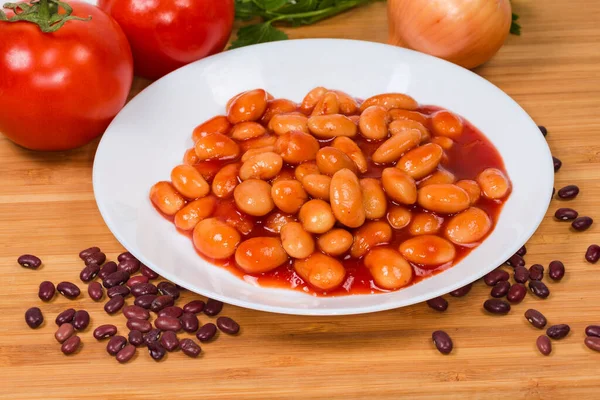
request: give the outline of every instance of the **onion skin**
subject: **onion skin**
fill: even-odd
[[[509,0],[388,0],[389,44],[409,48],[439,57],[469,69],[477,67],[492,58],[503,44],[510,30],[512,12]]]

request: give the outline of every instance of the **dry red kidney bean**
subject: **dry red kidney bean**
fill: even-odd
[[[70,282],[60,282],[57,286],[57,291],[62,295],[70,299],[74,299],[78,297],[80,294],[80,289],[74,284]]]
[[[180,347],[183,353],[190,357],[194,358],[198,356],[201,352],[201,347],[197,344],[191,339],[185,338],[187,339],[182,339],[180,343]]]
[[[205,306],[205,302],[201,300],[193,300],[184,305],[183,310],[185,312],[196,314],[202,312]]]
[[[600,337],[589,336],[585,338],[584,343],[588,348],[594,351],[600,352]]]
[[[223,307],[223,302],[216,300],[212,299],[208,299],[205,307],[203,311],[205,315],[211,316],[215,316],[220,313]]]
[[[115,356],[121,349],[125,347],[127,340],[124,336],[119,335],[115,335],[117,336],[113,336],[108,342],[107,345],[107,351],[110,355]]]
[[[118,295],[119,295],[125,298],[126,297],[130,294],[130,289],[127,287],[123,285],[118,285],[120,286],[114,286],[108,289],[107,290],[107,297],[112,298]]]
[[[130,252],[126,251],[118,255],[117,259],[119,262],[130,259],[136,259]]]
[[[555,260],[549,264],[549,277],[555,281],[559,281],[564,277],[565,273],[565,269],[564,265],[561,261]]]
[[[174,299],[178,299],[180,295],[180,291],[174,284],[164,281],[166,282],[160,282],[157,286],[158,289],[161,294],[170,296]]]
[[[443,312],[443,311],[447,310],[448,306],[448,302],[442,297],[437,297],[427,301],[427,305],[431,308],[437,311]]]
[[[562,199],[571,199],[575,198],[578,194],[579,190],[578,186],[574,185],[568,185],[558,190],[558,197]]]
[[[507,295],[511,287],[510,283],[507,281],[499,281],[491,290],[491,296],[495,298],[499,298],[503,297]]]
[[[552,194],[552,198],[553,197],[555,193],[555,189],[553,186]]]
[[[152,294],[154,295],[158,293],[158,290],[156,286],[151,283],[141,283],[136,285],[131,288],[131,293],[134,297],[138,297],[144,295]]]
[[[129,275],[126,271],[118,270],[117,271],[112,273],[106,277],[103,281],[103,286],[106,288],[112,288],[112,287],[124,284],[130,277]]]
[[[600,337],[600,325],[589,325],[591,326],[587,326],[585,330],[585,334],[588,336],[591,336]]]
[[[38,327],[42,324],[44,320],[43,315],[41,311],[38,307],[32,307],[27,310],[25,314],[25,320],[27,324],[30,328],[34,329]]]
[[[214,337],[217,332],[217,328],[215,324],[211,323],[207,323],[200,328],[196,334],[197,339],[201,342],[205,342],[209,341]]]
[[[529,283],[529,287],[532,293],[537,296],[544,299],[548,297],[550,293],[549,289],[548,288],[543,282],[539,281],[530,281]]]
[[[552,345],[550,339],[545,335],[541,335],[537,338],[536,343],[536,345],[540,353],[546,356],[550,354],[552,350]]]
[[[126,283],[126,285],[130,288],[131,288],[136,285],[146,283],[148,283],[149,280],[148,277],[141,275],[136,275],[138,276],[131,277]]]
[[[148,344],[159,340],[161,334],[161,330],[157,329],[151,329],[151,330],[143,335],[143,340],[145,344]]]
[[[119,351],[116,356],[116,360],[120,363],[125,363],[129,361],[135,355],[136,351],[136,347],[132,344],[128,344]]]
[[[462,297],[469,293],[472,287],[472,285],[471,283],[450,292],[449,293],[451,296],[456,297]]]
[[[562,165],[562,164],[561,160],[553,156],[553,158],[552,156],[553,162],[554,172],[558,172],[560,169]]]
[[[88,286],[88,295],[95,301],[100,301],[103,297],[104,292],[103,289],[102,285],[98,282],[91,282]]]
[[[101,268],[98,274],[98,278],[102,280],[106,279],[109,275],[117,271],[117,265],[115,262],[111,261],[106,263],[101,267]]]
[[[100,270],[100,266],[96,264],[91,264],[85,267],[84,267],[80,274],[80,280],[87,283],[88,282],[92,281],[98,274]]]
[[[99,326],[94,330],[93,334],[94,338],[98,340],[106,339],[107,338],[113,336],[117,333],[117,327],[114,325],[110,324],[106,324],[104,325]]]
[[[179,319],[165,316],[161,317],[158,317],[154,322],[155,327],[163,331],[177,331],[181,330],[181,322]]]
[[[167,295],[163,295],[155,298],[152,302],[150,306],[150,309],[155,312],[158,312],[166,307],[172,306],[174,303],[174,298],[171,296]]]
[[[524,314],[526,319],[535,327],[539,329],[541,329],[545,327],[547,323],[547,320],[544,315],[540,312],[534,309],[528,309]]]
[[[519,266],[514,269],[514,278],[517,283],[526,283],[529,278],[529,270],[523,266]]]
[[[240,328],[239,324],[232,319],[228,317],[219,317],[217,320],[217,325],[220,330],[225,333],[230,334],[236,334],[239,332]]]
[[[155,361],[159,361],[165,356],[166,352],[165,348],[158,342],[156,341],[147,344],[148,350],[150,355]]]
[[[145,295],[138,297],[134,300],[134,304],[141,307],[145,309],[150,309],[152,302],[159,296],[153,295]]]
[[[181,316],[180,320],[182,325],[182,329],[187,332],[190,333],[194,333],[198,330],[199,326],[199,321],[195,314],[186,312]]]
[[[148,310],[136,305],[128,305],[123,308],[123,312],[124,316],[128,319],[132,318],[148,320],[150,316]]]
[[[128,329],[133,330],[137,330],[144,333],[149,332],[152,328],[152,324],[148,321],[145,319],[131,318],[127,320],[127,324],[126,325]]]
[[[159,342],[167,351],[171,352],[177,350],[179,347],[180,343],[175,332],[173,331],[167,331],[162,334],[162,335]]]
[[[453,343],[449,335],[443,331],[439,330],[432,333],[432,339],[434,344],[439,352],[443,354],[448,354],[452,351],[453,347]]]
[[[78,310],[75,314],[73,318],[73,322],[72,323],[75,329],[81,331],[81,330],[85,330],[89,325],[90,321],[90,316],[88,312],[84,310]]]
[[[41,259],[33,255],[27,254],[25,254],[18,257],[17,261],[22,267],[32,269],[37,269],[41,266],[42,262]]]
[[[509,258],[506,262],[506,264],[515,268],[519,266],[525,266],[525,261],[522,256],[519,255],[519,254],[515,254]]]
[[[542,265],[538,264],[533,264],[529,269],[529,280],[534,281],[541,281],[543,278],[544,268]]]
[[[569,334],[570,330],[570,326],[566,324],[557,324],[559,325],[554,325],[547,328],[546,333],[547,336],[555,340],[557,340],[561,339],[565,337]]]
[[[109,314],[113,314],[117,312],[122,308],[124,304],[124,300],[123,296],[117,295],[116,295],[107,302],[106,302],[104,306],[104,310]]]
[[[556,210],[555,214],[555,218],[562,221],[574,220],[578,217],[578,213],[576,210],[569,208],[560,208]]]
[[[158,317],[166,316],[169,317],[178,318],[182,316],[183,312],[182,308],[177,306],[170,306],[164,308],[157,313]]]
[[[497,284],[498,282],[502,281],[506,281],[509,279],[509,275],[506,271],[499,269],[492,271],[485,275],[484,278],[484,282],[489,286],[493,286]]]
[[[99,266],[103,264],[106,260],[106,256],[105,253],[101,252],[97,252],[92,254],[91,254],[85,258],[83,260],[86,266],[90,265],[95,264]]]
[[[145,265],[143,264],[141,264],[140,269],[140,273],[141,271],[142,275],[148,277],[151,281],[152,279],[156,279],[160,276],[155,272],[153,271]]]
[[[545,138],[546,134],[547,136],[547,128],[543,126],[538,126],[539,129]]]
[[[518,255],[522,257],[524,257],[526,255],[527,251],[526,246],[524,245],[515,253]]]
[[[65,323],[71,323],[76,312],[76,310],[71,308],[65,310],[58,315],[55,320],[55,323],[59,326]]]
[[[597,244],[593,244],[588,247],[588,248],[585,255],[585,259],[590,263],[596,263],[600,258],[600,246],[596,245]]]
[[[95,253],[97,253],[101,251],[99,247],[94,246],[83,250],[79,253],[79,257],[83,260],[84,260],[91,255]]]
[[[131,330],[128,335],[129,343],[130,343],[136,347],[141,345],[144,344],[144,341],[142,332],[137,330]]]
[[[510,311],[511,307],[510,304],[504,301],[497,299],[489,299],[484,302],[484,308],[489,312],[495,314],[506,314]]]
[[[61,350],[65,355],[69,355],[75,353],[78,349],[82,340],[79,337],[75,335],[76,336],[72,336],[66,340],[65,341],[61,346]]]
[[[60,326],[55,333],[55,338],[59,343],[63,343],[65,341],[74,334],[74,326],[69,323],[65,323]]]
[[[593,220],[591,217],[583,216],[584,217],[579,217],[574,220],[571,224],[572,228],[578,231],[582,231],[586,230],[593,224]]]
[[[118,265],[118,270],[124,271],[131,275],[137,272],[140,268],[140,262],[136,259],[126,259],[128,260],[121,261]]]
[[[42,301],[50,301],[54,297],[56,289],[53,283],[49,281],[43,281],[40,285],[39,287],[38,296]]]
[[[523,284],[519,283],[515,283],[515,284],[511,286],[509,291],[508,292],[507,296],[507,300],[512,303],[519,303],[523,300],[526,295],[527,291],[526,287]]]

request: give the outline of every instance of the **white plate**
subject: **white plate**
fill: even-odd
[[[93,182],[98,207],[109,228],[123,245],[144,263],[161,275],[194,292],[242,307],[287,314],[320,315],[358,314],[396,308],[428,300],[474,281],[504,262],[532,235],[542,220],[550,200],[553,183],[552,161],[548,146],[536,125],[520,106],[500,90],[476,74],[434,57],[396,47],[360,41],[317,39],[269,43],[225,52],[181,68],[153,84],[132,100],[112,122],[99,145],[94,165]],[[156,212],[148,199],[149,189],[156,181],[169,180],[171,169],[181,162],[184,151],[192,146],[191,133],[194,127],[212,116],[223,113],[226,102],[234,94],[253,88],[264,88],[274,95],[300,101],[307,92],[317,86],[340,89],[358,97],[388,92],[406,92],[422,103],[445,107],[467,118],[493,142],[503,157],[514,189],[504,207],[494,231],[483,243],[453,268],[405,289],[390,293],[333,297],[316,297],[297,291],[258,287],[202,260],[196,253],[190,240],[176,231],[175,227]]]

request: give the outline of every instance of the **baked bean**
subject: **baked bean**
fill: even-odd
[[[248,179],[237,186],[234,191],[234,197],[236,205],[241,211],[253,216],[263,216],[269,213],[275,206],[275,205],[271,196],[271,185],[264,181],[256,179]]]
[[[195,164],[193,166],[202,176],[207,182],[211,182],[214,178],[221,168],[221,163],[216,160],[210,160],[208,161],[199,161]]]
[[[183,160],[183,164],[188,165],[193,165],[199,162],[200,161],[195,151],[195,148],[191,148],[187,150],[186,150],[184,154]]]
[[[267,180],[275,177],[281,170],[283,166],[283,160],[281,156],[273,152],[268,152],[264,153],[258,154],[245,161],[239,171],[239,176],[242,181],[250,179],[258,179]]]
[[[313,174],[305,177],[302,181],[302,185],[305,190],[310,196],[314,198],[323,200],[328,201],[330,200],[330,193],[331,177],[325,175],[317,174]]]
[[[268,237],[256,237],[244,241],[240,244],[235,252],[235,260],[238,266],[247,273],[258,274],[270,271],[276,268],[288,260],[288,256],[282,245],[280,238]]]
[[[433,143],[429,143],[413,149],[400,158],[396,167],[405,172],[413,178],[416,179],[421,179],[434,171],[440,163],[443,154],[443,149],[439,146]]]
[[[281,242],[282,246],[288,255],[294,258],[305,258],[314,252],[315,245],[311,234],[305,231],[300,223],[296,222],[292,222],[281,228]]]
[[[361,105],[360,110],[362,112],[367,108],[374,105],[382,106],[387,110],[393,109],[397,109],[414,110],[418,107],[418,103],[411,97],[405,94],[397,93],[388,93],[376,95],[366,99]]]
[[[268,125],[271,119],[276,115],[281,114],[285,114],[289,113],[294,112],[298,109],[298,105],[290,100],[286,99],[275,99],[267,101],[267,107],[260,122],[264,125]]]
[[[475,243],[484,238],[492,228],[492,221],[488,214],[479,208],[471,207],[470,208],[451,218],[446,226],[445,231],[446,237],[456,244],[462,245]]]
[[[300,111],[307,115],[311,113],[317,104],[323,97],[328,90],[323,87],[316,87],[309,92],[304,98],[302,102],[300,107]]]
[[[407,260],[416,264],[431,266],[441,265],[452,261],[456,255],[456,251],[452,243],[440,237],[432,235],[424,235],[406,240],[400,245],[399,249],[402,254]]]
[[[320,236],[317,242],[320,250],[331,256],[339,256],[349,250],[353,243],[353,235],[349,232],[344,229],[334,229]]]
[[[40,283],[38,292],[38,296],[41,300],[46,302],[52,300],[55,294],[56,290],[56,289],[53,283],[49,281],[42,281],[44,282]]]
[[[388,129],[389,117],[386,109],[380,106],[370,106],[364,110],[360,116],[359,123],[360,133],[368,139],[375,140],[382,140],[388,136]]]
[[[293,170],[291,169],[283,169],[279,174],[269,181],[272,185],[273,185],[278,182],[289,181],[294,181],[295,179],[295,175]]]
[[[193,232],[193,242],[197,250],[205,256],[215,259],[224,259],[229,257],[234,254],[236,248],[240,242],[240,234],[234,228],[223,222],[215,218],[209,218],[201,221],[197,224]]]
[[[219,133],[215,133],[199,139],[195,144],[195,150],[199,160],[201,161],[206,160],[229,160],[238,157],[240,151],[240,147],[235,141],[224,135]]]
[[[247,152],[248,150],[260,148],[268,146],[274,146],[278,138],[278,135],[268,134],[263,135],[257,138],[249,139],[238,143],[239,146],[242,152]]]
[[[452,184],[433,184],[419,189],[417,201],[419,205],[428,210],[440,213],[449,214],[457,213],[467,209],[471,203],[467,192],[456,185]]]
[[[231,123],[228,120],[225,116],[217,116],[212,118],[197,126],[194,130],[192,136],[194,143],[198,141],[199,139],[215,133],[219,133],[225,135],[229,134],[232,127]]]
[[[418,213],[413,216],[409,226],[409,232],[415,236],[429,234],[436,234],[440,229],[444,220],[444,219],[440,217],[433,214],[425,213]]]
[[[407,130],[393,136],[382,143],[372,155],[372,160],[377,163],[384,164],[395,162],[407,151],[418,145],[421,135],[417,130]]]
[[[357,133],[357,127],[352,120],[345,116],[340,114],[333,114],[329,115],[311,116],[308,120],[308,128],[312,134],[322,139],[334,138],[339,136],[354,137]]]
[[[338,222],[344,225],[352,228],[356,228],[362,225],[365,220],[365,212],[362,199],[362,193],[359,181],[355,173],[348,169],[342,169],[335,173],[331,179],[330,192],[330,202],[332,211]]]
[[[233,164],[229,164],[224,166],[215,176],[212,183],[212,191],[214,195],[220,198],[227,198],[232,195],[234,190],[239,182],[238,174],[242,165],[241,163],[235,163]]]
[[[278,135],[282,135],[292,131],[298,131],[306,133],[309,133],[308,126],[308,119],[305,115],[287,114],[280,114],[274,116],[269,123],[268,128],[276,134]]]
[[[430,137],[430,134],[427,128],[422,124],[418,122],[410,120],[395,120],[390,123],[388,128],[391,135],[394,136],[398,135],[410,130],[416,130],[420,132],[420,138],[419,143],[423,143],[429,141]]]
[[[234,126],[231,132],[231,138],[240,141],[246,140],[259,137],[266,133],[266,129],[260,124],[256,122],[243,122]]]
[[[359,111],[359,107],[356,101],[353,97],[346,93],[338,90],[332,91],[337,94],[338,98],[339,106],[339,112],[344,115],[350,116],[355,114]]]
[[[364,155],[359,147],[354,140],[347,137],[336,137],[332,143],[331,146],[341,151],[347,155],[356,165],[358,169],[361,173],[365,173],[368,169],[368,164],[366,159]]]
[[[319,143],[312,135],[301,132],[293,131],[280,136],[278,138],[275,144],[275,152],[281,156],[286,163],[293,164],[298,164],[315,159],[320,148]]]
[[[73,325],[69,323],[67,323],[60,325],[60,326],[55,333],[55,338],[59,343],[63,343],[65,341],[74,334],[74,329]]]
[[[385,216],[387,209],[387,198],[379,180],[372,178],[365,178],[360,180],[360,185],[362,193],[362,199],[366,219],[377,219],[382,218]]]
[[[434,131],[437,135],[449,137],[454,139],[460,137],[463,131],[463,124],[460,118],[452,113],[446,110],[442,110],[437,112],[433,114],[432,119],[432,126]]]
[[[338,287],[344,280],[346,272],[342,264],[336,259],[315,251],[309,258],[301,259],[294,260],[294,268],[297,274],[305,281],[318,289],[325,291],[332,290]]]
[[[456,182],[456,179],[453,173],[445,169],[437,167],[438,169],[418,183],[418,187],[421,188],[428,185],[435,184],[451,184]]]
[[[364,264],[369,270],[376,284],[383,289],[395,290],[405,286],[412,280],[413,274],[413,270],[409,263],[405,260],[399,252],[393,249],[382,247],[378,247],[369,251],[364,260]]]
[[[274,183],[271,189],[271,194],[274,203],[277,208],[286,213],[294,214],[298,212],[302,206],[307,201],[308,196],[301,183],[295,180],[284,180]]]
[[[255,89],[242,93],[233,99],[227,108],[227,118],[231,124],[235,124],[247,121],[257,121],[262,117],[267,107],[267,93],[262,89]]]
[[[403,204],[414,204],[417,200],[417,190],[415,180],[404,172],[399,169],[391,167],[383,170],[381,178],[381,181],[387,195],[393,200]]]
[[[265,220],[264,225],[265,229],[273,233],[280,234],[282,227],[291,222],[295,222],[296,220],[295,216],[285,214],[280,212],[272,212]]]
[[[243,154],[240,161],[244,162],[256,155],[268,152],[273,152],[275,151],[275,147],[276,146],[272,145],[271,146],[267,146],[263,147],[250,149]]]
[[[348,169],[355,173],[357,172],[356,164],[344,152],[333,147],[324,147],[319,150],[316,155],[316,164],[321,173],[327,175],[332,176],[337,172],[343,169]]]
[[[446,150],[450,150],[454,144],[454,141],[448,137],[442,136],[437,136],[433,138],[432,137],[431,142],[436,144],[440,146],[442,149]]]
[[[340,112],[338,95],[334,92],[328,90],[323,96],[317,103],[312,111],[311,116],[316,116],[336,114]]]
[[[505,197],[510,190],[510,184],[503,172],[495,168],[488,168],[480,173],[477,178],[477,181],[481,189],[482,193],[486,198],[493,199],[500,199]]]
[[[410,111],[402,109],[390,109],[388,112],[391,119],[394,120],[410,120],[418,122],[424,125],[427,123],[428,117],[420,112],[414,111]]]
[[[163,214],[171,216],[175,214],[184,207],[185,203],[184,199],[169,182],[161,181],[152,186],[150,193],[150,198],[155,207],[159,209]]]
[[[466,191],[469,197],[470,205],[474,205],[479,199],[481,195],[481,191],[478,183],[472,180],[461,180],[457,182],[456,181],[456,185]]]
[[[191,202],[175,214],[174,222],[177,228],[186,231],[192,230],[199,222],[212,214],[216,206],[217,202],[215,196],[207,196]]]
[[[313,174],[321,174],[316,164],[317,163],[313,161],[309,161],[300,164],[296,167],[294,172],[296,180],[302,182],[304,177]],[[316,158],[316,152],[315,155]]]
[[[400,206],[394,206],[391,206],[387,214],[387,219],[390,225],[395,229],[401,229],[409,225],[412,218],[412,214],[411,211],[404,207]]]
[[[353,243],[350,249],[350,255],[354,258],[359,258],[365,255],[373,248],[377,246],[388,244],[390,243],[392,236],[392,231],[390,226],[384,221],[372,221],[364,224],[354,232]]]
[[[317,199],[313,199],[305,203],[301,208],[298,215],[299,219],[303,225],[304,228],[307,232],[319,234],[329,231],[334,225],[336,221],[330,205],[325,201]]]

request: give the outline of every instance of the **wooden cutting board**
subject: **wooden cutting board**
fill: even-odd
[[[585,325],[600,322],[600,265],[588,265],[582,257],[589,243],[600,243],[598,223],[585,233],[571,233],[568,224],[556,222],[551,215],[562,203],[554,200],[540,228],[528,244],[527,264],[563,260],[568,272],[561,283],[548,283],[552,293],[547,301],[529,297],[504,317],[489,316],[481,309],[490,289],[480,281],[466,298],[449,298],[450,306],[446,313],[435,312],[423,304],[375,314],[343,317],[299,317],[270,314],[226,306],[223,313],[236,319],[243,326],[239,338],[222,335],[213,343],[203,345],[204,355],[191,360],[178,351],[157,364],[141,350],[131,364],[119,365],[92,336],[92,328],[82,333],[83,347],[76,356],[64,356],[54,338],[56,314],[69,307],[88,309],[94,326],[114,322],[125,333],[124,316],[109,316],[84,293],[76,302],[60,297],[42,307],[47,322],[38,330],[30,330],[24,322],[24,310],[39,303],[36,290],[42,280],[79,282],[81,263],[76,254],[82,249],[97,244],[112,258],[123,250],[104,224],[94,202],[91,179],[96,142],[73,152],[46,154],[25,151],[0,136],[0,399],[185,399],[216,398],[234,399],[399,398],[508,398],[513,399],[600,398],[600,354],[588,350],[583,343]],[[514,0],[514,10],[521,15],[522,37],[511,36],[494,60],[476,71],[504,90],[525,108],[537,123],[548,127],[552,152],[564,162],[556,178],[556,188],[575,183],[582,189],[579,197],[567,204],[600,221],[600,3],[596,0]],[[387,38],[386,5],[379,2],[312,26],[289,30],[290,37],[339,37],[385,42]],[[555,344],[551,357],[539,355],[534,342],[541,332],[528,325],[522,313],[531,306],[544,312],[551,323],[570,323],[573,333]],[[449,357],[440,355],[431,344],[431,332],[437,329],[447,330],[454,340],[455,349]],[[20,254],[32,252],[44,259],[44,267],[37,271],[25,270],[15,263]],[[148,84],[137,80],[133,95]],[[185,299],[197,298],[186,292]]]

